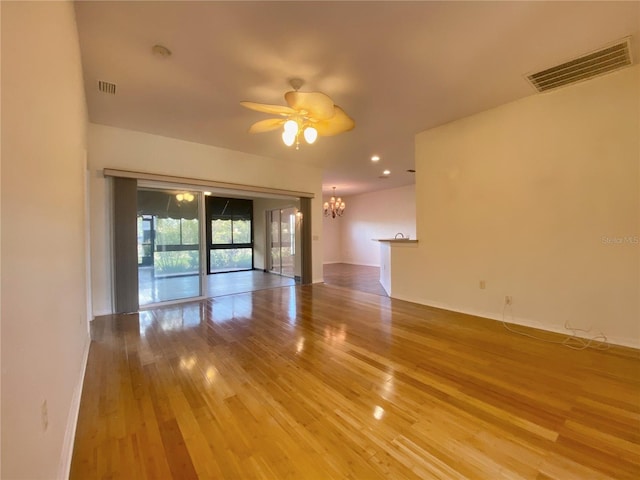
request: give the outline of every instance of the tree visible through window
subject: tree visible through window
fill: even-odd
[[[188,219],[156,218],[156,245],[195,245],[199,244],[199,228],[197,219]]]

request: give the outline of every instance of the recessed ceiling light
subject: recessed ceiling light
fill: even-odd
[[[381,158],[377,155],[375,155],[371,157],[371,161],[374,162],[378,162],[380,159]]]
[[[391,171],[390,173],[390,170],[384,170],[383,173],[383,175],[390,175]]]

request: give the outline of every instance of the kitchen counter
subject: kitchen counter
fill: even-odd
[[[395,243],[416,243],[419,241],[415,239],[403,238],[388,238],[386,239],[371,239],[374,241],[384,242]]]
[[[391,274],[393,251],[397,252],[405,248],[417,248],[418,240],[406,238],[382,238],[371,240],[380,242],[380,282],[384,289],[391,298],[392,295],[392,289]]]

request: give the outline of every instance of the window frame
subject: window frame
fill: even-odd
[[[228,198],[208,196],[205,204],[206,232],[206,243],[207,251],[206,257],[207,267],[207,274],[211,274],[224,273],[234,271],[246,271],[254,269],[254,229],[253,200],[232,198]],[[234,243],[234,221],[247,221],[246,215],[234,215],[233,213],[226,215],[215,215],[212,211],[212,203],[215,199],[220,200],[227,200],[233,202],[247,202],[251,207],[249,211],[250,235],[249,242]],[[212,250],[246,249],[250,249],[251,255],[251,268],[246,268],[212,272],[211,267],[211,254]],[[213,243],[213,234],[212,221],[219,220],[231,220],[231,243]]]

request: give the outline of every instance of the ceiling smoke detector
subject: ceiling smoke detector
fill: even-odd
[[[152,48],[152,53],[157,56],[163,57],[165,58],[171,56],[172,52],[166,47],[162,45],[154,45]]]
[[[632,64],[630,49],[630,36],[612,45],[574,59],[561,64],[527,76],[529,81],[538,92],[543,92],[576,83],[621,69]]]

